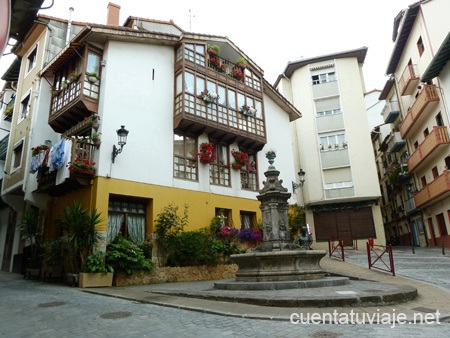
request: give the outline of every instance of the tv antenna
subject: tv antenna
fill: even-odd
[[[196,16],[192,14],[192,10],[190,8],[189,11],[189,31],[192,32],[192,18]]]

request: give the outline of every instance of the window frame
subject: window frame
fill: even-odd
[[[174,133],[173,166],[173,177],[177,179],[183,179],[191,181],[198,181],[198,155],[197,157],[198,142],[197,138],[185,134],[179,133]],[[176,154],[175,148],[176,136],[182,138],[183,146],[183,152],[182,156]],[[189,157],[188,150],[189,148],[187,143],[189,139],[194,140],[194,148],[195,154]],[[176,165],[178,164],[184,167],[184,171],[176,170]],[[180,158],[184,160],[183,164],[179,164],[176,160],[176,158]],[[194,172],[187,173],[188,166]],[[176,172],[184,174],[181,176],[177,176]],[[186,176],[192,176],[192,175],[196,178],[190,178]],[[193,165],[189,165],[190,162]]]
[[[26,76],[36,67],[37,63],[38,48],[39,44],[36,44],[34,48],[29,52],[26,58],[27,62],[26,67],[26,72],[25,76]]]
[[[24,150],[24,147],[25,139],[23,138],[17,142],[13,145],[13,149],[11,161],[11,172],[13,172],[19,170],[22,166]]]

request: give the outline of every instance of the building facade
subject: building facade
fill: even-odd
[[[369,133],[369,125],[364,102],[365,87],[362,72],[362,66],[368,49],[364,47],[359,49],[290,62],[282,74],[278,78],[275,85],[303,114],[302,119],[291,123],[295,152],[294,162],[297,170],[301,169],[306,173],[304,185],[296,190],[299,204],[306,207],[306,221],[312,229],[313,237],[316,242],[314,248],[327,248],[329,239],[343,241],[346,246],[355,246],[364,247],[367,238],[374,238],[376,244],[385,244],[385,239],[379,202],[380,194]]]
[[[44,229],[44,238],[51,239],[61,235],[60,219],[66,206],[72,206],[76,199],[86,208],[100,212],[103,220],[97,229],[104,235],[106,245],[121,231],[137,242],[151,237],[158,214],[168,205],[188,206],[189,224],[187,231],[209,226],[211,219],[220,213],[225,215],[227,224],[238,228],[256,226],[262,217],[256,197],[268,165],[265,153],[268,149],[277,149],[277,168],[286,182],[294,180],[295,172],[292,160],[292,140],[285,136],[291,122],[301,117],[300,112],[263,79],[263,71],[242,51],[225,37],[186,33],[172,22],[129,17],[122,27],[118,22],[120,6],[109,4],[107,25],[92,24],[81,26],[77,33],[57,55],[37,68],[39,109],[32,109],[36,116],[30,120],[31,139],[23,141],[23,172],[18,180],[11,179],[3,184],[3,193],[7,199],[13,189],[23,189],[24,193],[14,199],[25,201],[24,209],[38,209]],[[248,164],[235,169],[233,154],[239,150],[249,156]],[[10,141],[7,165],[14,166],[15,153],[19,140]],[[220,55],[210,50],[209,46],[220,46]],[[125,141],[116,134],[126,130],[128,134]],[[237,58],[245,58],[247,65],[238,65]],[[102,143],[94,142],[99,137]]]
[[[406,244],[413,241],[415,245],[427,245],[431,246],[450,245],[449,231],[450,201],[449,167],[450,163],[448,127],[449,117],[445,88],[441,84],[440,77],[446,78],[442,60],[448,61],[441,54],[440,58],[437,53],[445,44],[450,27],[445,14],[450,8],[450,4],[441,0],[416,2],[400,12],[394,21],[393,39],[394,45],[386,72],[390,77],[381,96],[392,109],[393,114],[387,113],[385,122],[393,125],[391,137],[386,143],[387,166],[390,160],[394,164],[391,171],[403,181],[397,184],[397,195],[392,208],[397,214],[399,210],[405,215],[405,222],[396,228],[388,227],[387,231],[400,238],[405,237],[402,242]],[[437,63],[441,69],[438,73],[434,68]],[[402,204],[399,196],[403,196]]]

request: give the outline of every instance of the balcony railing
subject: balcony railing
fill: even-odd
[[[37,177],[38,183],[38,187],[37,192],[44,192],[49,194],[52,196],[59,196],[89,184],[93,175],[71,173],[67,175],[62,175],[58,176],[59,171],[66,171],[70,170],[64,164],[62,167],[50,173],[46,170],[42,171]],[[92,162],[95,150],[95,146],[91,143],[78,140],[74,138],[72,142],[70,161],[73,163],[76,159],[80,159],[82,161],[87,160]]]
[[[441,146],[450,144],[450,141],[447,128],[446,126],[440,127],[435,126],[432,131],[419,146],[410,157],[408,161],[408,171],[412,172],[421,164],[425,161],[426,158],[434,152],[437,148]],[[447,149],[447,147],[444,148]]]
[[[419,81],[419,77],[417,74],[415,65],[407,65],[400,79],[399,80],[399,88],[402,96],[406,95],[410,95],[417,87],[417,85]]]
[[[434,203],[450,195],[450,171],[446,170],[444,172],[430,183],[425,186],[424,188],[417,192],[414,196],[415,203],[417,208],[423,207],[430,203]]]
[[[406,141],[401,138],[400,132],[392,132],[388,141],[387,140],[388,146],[388,151],[391,152],[397,152],[399,151],[405,146],[406,142]]]
[[[407,214],[410,214],[417,210],[415,203],[414,197],[412,197],[407,200],[406,199],[405,206],[405,210]]]
[[[57,132],[62,133],[87,117],[98,111],[98,105],[100,81],[95,82],[91,82],[85,77],[81,76],[79,79],[68,83],[67,87],[53,91],[51,102],[49,117],[49,125]]]
[[[400,110],[399,109],[399,105],[397,101],[392,101],[394,102],[388,102],[384,107],[381,113],[383,117],[385,123],[393,123],[399,115]]]
[[[409,138],[407,137],[412,131],[422,117],[428,115],[427,113],[433,109],[438,103],[439,99],[436,88],[432,86],[424,86],[417,97],[415,101],[409,110],[407,114],[400,127],[400,132],[403,139]]]

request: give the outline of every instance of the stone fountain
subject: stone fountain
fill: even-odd
[[[236,281],[243,288],[253,289],[254,284],[260,283],[271,284],[270,288],[309,287],[304,283],[287,283],[298,281],[325,280],[325,273],[319,265],[320,260],[326,255],[326,250],[310,250],[309,245],[299,246],[292,243],[288,226],[288,200],[291,195],[282,185],[283,181],[279,179],[279,172],[273,164],[275,156],[275,152],[268,152],[266,156],[269,160],[268,170],[264,174],[267,179],[263,182],[264,186],[257,197],[261,203],[260,207],[263,218],[263,243],[250,253],[230,255],[230,258],[239,266],[234,283],[223,282],[215,283],[215,287],[221,289],[236,288]],[[245,283],[251,283],[253,287],[244,286]],[[274,287],[274,283],[281,284]]]

